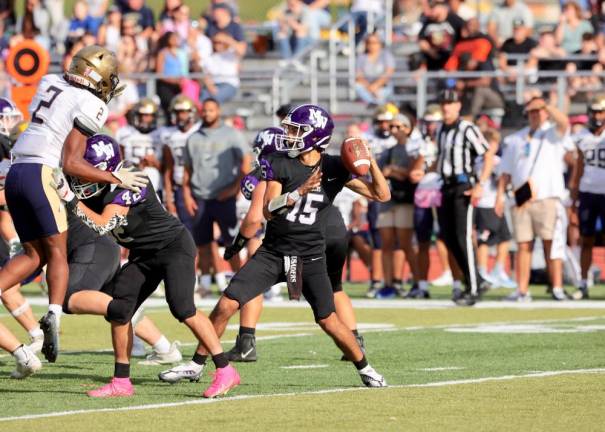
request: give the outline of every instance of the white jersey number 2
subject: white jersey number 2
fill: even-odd
[[[50,108],[56,98],[64,91],[54,86],[49,86],[46,92],[52,95],[48,100],[41,100],[32,115],[31,122],[39,124],[43,124],[44,120],[37,115],[41,108]]]

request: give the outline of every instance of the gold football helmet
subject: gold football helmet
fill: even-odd
[[[83,48],[75,54],[65,75],[66,79],[72,83],[86,88],[93,92],[95,95],[107,103],[114,97],[117,96],[124,90],[125,86],[118,87],[119,82],[117,58],[114,53],[103,47],[96,45],[92,45]]]
[[[602,128],[605,124],[602,118],[602,114],[597,114],[605,111],[605,93],[599,93],[592,98],[588,107],[588,115],[589,119],[588,124],[588,129],[594,133]]]
[[[176,126],[180,129],[183,130],[195,121],[197,110],[196,106],[192,99],[186,96],[181,94],[174,97],[171,102],[169,110],[170,111],[171,123]],[[184,112],[182,111],[188,112],[189,116],[185,119],[179,118],[179,112]]]
[[[427,122],[436,122],[441,121],[443,120],[443,116],[442,111],[440,105],[436,104],[429,104],[426,108],[422,119]]]
[[[149,97],[144,97],[133,107],[132,125],[142,133],[149,133],[157,128],[157,124],[159,109],[158,105]]]

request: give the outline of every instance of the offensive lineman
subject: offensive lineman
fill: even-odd
[[[282,122],[286,134],[278,137],[277,148],[280,152],[269,155],[261,163],[263,178],[267,183],[263,201],[263,211],[268,222],[266,234],[262,244],[255,254],[233,278],[210,316],[218,335],[222,335],[230,318],[243,306],[286,276],[290,297],[297,300],[302,293],[311,306],[317,323],[333,340],[347,358],[352,360],[364,384],[369,387],[386,387],[385,379],[369,365],[353,334],[336,315],[333,295],[325,261],[325,245],[321,223],[322,213],[329,205],[333,193],[340,190],[344,184],[362,195],[382,201],[390,199],[390,193],[377,195],[377,177],[373,175],[379,170],[374,163],[372,169],[372,186],[358,179],[353,179],[338,157],[331,157],[322,154],[329,143],[334,125],[330,116],[323,108],[312,105],[303,105],[293,109]],[[322,184],[322,170],[325,174],[325,180]]]
[[[110,383],[88,393],[89,396],[98,398],[132,396],[134,389],[130,380],[130,353],[132,345],[132,316],[163,279],[165,285],[166,299],[173,316],[187,325],[199,341],[199,346],[207,347],[217,368],[212,384],[204,393],[204,397],[210,398],[222,395],[238,385],[240,381],[239,374],[228,362],[210,322],[201,312],[196,310],[193,299],[195,273],[194,262],[196,251],[191,235],[180,222],[163,209],[151,183],[137,193],[110,185],[89,183],[83,186],[81,179],[72,178],[72,188],[92,190],[81,202],[70,189],[64,176],[59,170],[53,173],[53,186],[69,211],[75,213],[87,225],[99,234],[111,233],[120,245],[130,250],[128,263],[122,267],[108,288],[111,295],[101,306],[111,324],[115,358],[114,375]],[[102,143],[92,139],[87,141],[85,159],[93,163],[100,152],[111,155],[103,166],[110,172],[119,170],[122,165],[117,142],[105,136]]]
[[[67,218],[61,202],[49,186],[53,169],[62,165],[66,173],[93,181],[120,184],[125,188],[138,192],[148,181],[142,174],[123,169],[112,173],[95,168],[83,159],[87,138],[100,130],[107,118],[108,113],[107,102],[120,93],[124,87],[118,87],[117,60],[113,53],[102,47],[93,45],[83,48],[74,56],[67,72],[62,75],[44,75],[30,106],[31,122],[28,128],[18,139],[13,150],[14,160],[6,180],[6,200],[18,234],[23,245],[24,253],[13,258],[0,271],[0,292],[9,289],[46,264],[49,290],[49,311],[41,320],[41,327],[45,334],[43,353],[49,362],[54,362],[58,354],[58,327],[68,280],[68,268],[66,256]]]

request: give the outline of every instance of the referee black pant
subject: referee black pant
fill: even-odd
[[[473,187],[467,183],[462,184],[446,185],[442,186],[442,204],[438,211],[438,215],[440,234],[448,249],[454,257],[465,278],[467,291],[474,295],[478,295],[479,283],[476,265],[475,253],[472,236],[473,228],[473,207],[470,202],[470,197],[464,194]]]

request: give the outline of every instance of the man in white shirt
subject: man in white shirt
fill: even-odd
[[[528,289],[530,274],[532,247],[534,239],[538,236],[542,239],[553,291],[553,298],[557,300],[565,300],[567,296],[563,289],[562,270],[562,262],[566,241],[566,222],[565,212],[561,202],[565,189],[563,174],[565,169],[564,162],[566,155],[574,150],[573,143],[569,136],[569,122],[567,116],[545,102],[542,97],[534,97],[526,105],[529,126],[505,138],[495,210],[498,215],[503,215],[506,184],[512,183],[513,190],[517,191],[517,205],[513,210],[514,237],[518,244],[517,262],[518,276],[518,291],[508,298],[517,301],[531,301]],[[531,198],[520,206],[520,189],[527,190],[527,182],[531,185]]]

